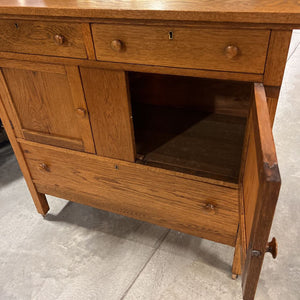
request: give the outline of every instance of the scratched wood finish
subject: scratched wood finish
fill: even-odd
[[[133,128],[127,78],[127,74],[122,71],[117,71],[97,69],[87,68],[80,68],[87,103],[90,113],[90,119],[94,137],[96,150],[98,155],[114,158],[130,161],[135,161],[135,150]]]
[[[247,158],[243,182],[243,187],[244,191],[243,196],[245,208],[245,223],[247,250],[246,259],[243,263],[244,266],[243,271],[242,285],[243,289],[243,296],[245,300],[250,300],[254,299],[256,289],[263,261],[277,201],[281,182],[272,132],[266,96],[263,85],[259,84],[255,84],[254,97],[250,122],[250,136],[248,146]],[[261,256],[252,256],[252,250],[257,250],[261,252]]]
[[[130,63],[164,66],[225,71],[244,72],[262,74],[264,70],[265,61],[269,38],[269,30],[241,30],[229,29],[223,30],[188,28],[183,27],[153,26],[120,25],[100,24],[92,24],[92,30],[97,59],[103,61],[123,62]],[[226,48],[231,45],[238,47],[238,51],[236,56],[229,59],[225,52]],[[111,43],[118,40],[121,44],[121,49],[118,51],[112,49]],[[172,40],[170,37],[170,31],[172,34]]]
[[[33,54],[37,54],[59,56],[79,58],[86,58],[87,54],[83,40],[83,36],[82,29],[80,24],[71,24],[60,22],[47,22],[15,20],[0,20],[0,51],[15,52]],[[62,45],[55,42],[55,38],[56,34],[63,37]]]
[[[0,5],[0,14],[10,14],[48,16],[102,18],[117,18],[133,19],[186,20],[217,22],[246,22],[250,23],[295,24],[300,24],[300,10],[298,0],[292,0],[288,1],[282,0],[278,0],[274,1],[264,0],[257,1],[253,0],[246,1],[232,0],[222,1],[224,0],[193,0],[189,1],[173,0],[165,0],[163,3],[159,0],[152,0],[136,1],[126,0],[122,1],[100,0],[73,0],[63,1],[55,0],[49,1],[31,0],[27,0],[25,5],[18,0],[1,0]]]
[[[25,131],[26,137],[35,141],[46,142],[50,144],[80,150],[80,148],[85,151],[94,153],[94,146],[87,112],[85,116],[77,116],[76,109],[81,108],[87,110],[81,85],[78,68],[74,67],[67,67],[66,74],[44,72],[44,66],[40,72],[35,67],[34,71],[11,68],[4,68],[2,69],[11,97],[16,117],[19,121],[21,129]],[[21,137],[25,135],[24,133],[16,132],[17,136]],[[81,143],[83,146],[79,147]]]
[[[2,122],[5,127],[10,143],[13,149],[27,185],[31,195],[34,203],[38,212],[43,215],[46,215],[49,209],[49,206],[46,198],[44,194],[38,192],[35,186],[32,181],[32,178],[20,146],[16,139],[15,133],[11,125],[10,120],[5,107],[4,102],[7,104],[11,102],[9,91],[8,91],[5,80],[3,76],[2,72],[0,72],[0,117]]]
[[[44,145],[28,142],[20,142],[33,178],[34,183],[38,186],[38,190],[59,196],[63,193],[72,201],[72,194],[85,195],[83,199],[78,201],[100,208],[156,224],[230,245],[234,245],[238,221],[238,190],[202,182],[200,178],[193,176],[131,163]],[[48,165],[48,171],[38,169],[41,163]],[[90,197],[87,203],[85,199]]]

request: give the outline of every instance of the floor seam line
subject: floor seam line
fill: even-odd
[[[286,62],[288,62],[292,56],[293,56],[297,49],[300,44],[300,42],[298,42],[296,46],[293,51],[292,51],[288,57]]]
[[[125,299],[125,298],[139,277],[153,257],[160,247],[165,240],[170,231],[170,228],[163,236],[161,240],[158,244],[158,245],[154,250],[153,252],[147,260],[144,265],[138,273],[132,282],[123,294],[120,299],[121,300]]]

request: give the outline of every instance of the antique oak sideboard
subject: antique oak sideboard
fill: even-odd
[[[275,259],[277,252],[276,240],[268,241],[271,226],[281,182],[272,133],[272,127],[292,31],[300,25],[300,1],[176,0],[43,0],[0,0],[0,115],[38,212],[45,215],[49,209],[45,194],[53,195],[173,229],[235,247],[232,269],[233,278],[242,273],[243,299],[254,299],[265,252],[270,252]]]

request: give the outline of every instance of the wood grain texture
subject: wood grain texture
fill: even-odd
[[[1,29],[0,34],[0,51],[47,55],[81,58],[86,58],[87,56],[83,39],[83,35],[80,24],[72,24],[60,22],[59,23],[53,22],[26,21],[20,20],[0,20],[0,25]],[[63,43],[58,45],[55,41],[55,36],[60,34],[63,38]]]
[[[29,130],[23,129],[23,134],[25,139],[35,142],[56,146],[60,147],[67,148],[79,151],[84,151],[84,146],[82,140],[78,139],[74,139],[57,136],[54,136],[50,134],[47,134]]]
[[[270,117],[271,126],[273,127],[274,122],[277,109],[278,100],[279,100],[280,91],[280,87],[275,87],[265,86],[266,95],[267,99],[268,106]]]
[[[243,185],[244,191],[243,195],[245,207],[245,213],[246,237],[248,247],[244,266],[242,282],[244,299],[254,299],[256,289],[263,261],[277,201],[281,183],[272,132],[266,96],[263,85],[255,84],[254,93],[254,99],[252,108],[250,133]],[[261,251],[259,256],[251,255],[253,250]]]
[[[37,0],[26,0],[26,2],[21,2],[18,0],[0,0],[0,14],[9,14],[49,16],[107,18],[146,19],[175,20],[182,20],[232,22],[236,22],[288,24],[300,24],[300,10],[298,0],[292,0],[288,1],[282,0],[273,1],[265,0],[256,1],[252,0],[247,1],[231,0],[224,1],[220,0],[213,1],[209,0],[192,0],[188,1],[174,0],[165,0],[163,3],[159,0],[130,1],[130,0],[117,1],[105,0],[64,0],[66,1],[54,0],[43,1]]]
[[[271,32],[269,48],[267,57],[263,85],[277,86],[281,86],[281,84],[285,68],[292,32],[291,30],[287,31],[282,31],[272,30]]]
[[[107,62],[96,61],[90,60],[46,56],[40,55],[35,55],[33,59],[37,62],[60,64],[74,65],[83,67],[108,69],[111,70],[141,72],[148,73],[152,73],[187,76],[209,78],[219,79],[226,80],[245,81],[252,82],[263,82],[263,74],[242,73],[230,72],[194,69],[177,68],[132,64],[123,63]],[[32,61],[32,55],[16,53],[4,52],[0,51],[0,55],[2,58],[27,61]]]
[[[3,102],[8,103],[12,101],[5,99],[10,96],[7,89],[2,73],[0,74],[0,117],[2,122],[4,126],[10,142],[15,154],[21,170],[28,187],[37,210],[41,214],[45,216],[49,209],[49,206],[46,198],[44,194],[38,192],[34,184],[33,184],[31,175],[23,155],[23,153],[16,139],[15,134],[11,126],[9,117],[6,110]]]
[[[127,74],[122,71],[116,71],[87,68],[80,68],[87,105],[90,112],[90,118],[95,144],[97,154],[102,156],[120,159],[130,161],[135,161],[135,154],[134,137],[130,102],[127,79]]]
[[[193,176],[131,163],[64,149],[22,141],[22,147],[32,174],[33,179],[39,190],[57,196],[63,196],[68,199],[149,222],[230,245],[234,246],[238,221],[238,190],[218,185],[214,185],[201,181],[201,178]],[[42,162],[50,168],[48,172],[42,171],[38,168]],[[213,210],[208,209],[207,204],[213,205]]]
[[[78,66],[65,66],[67,76],[72,97],[74,110],[75,112],[77,109],[77,119],[78,129],[80,132],[81,138],[83,142],[85,152],[95,153],[95,149],[92,132],[89,118],[89,114],[86,103],[80,74]],[[83,112],[79,115],[78,112]]]
[[[87,54],[88,59],[92,60],[96,60],[94,45],[91,32],[90,25],[89,23],[82,23],[81,25],[82,29],[82,33]]]
[[[200,69],[241,72],[262,74],[264,70],[265,61],[269,38],[269,30],[240,30],[230,29],[224,30],[189,28],[184,27],[152,26],[121,25],[99,24],[92,24],[92,30],[97,59],[103,61],[121,62],[138,64]],[[225,48],[230,45],[234,45],[238,47],[238,53],[236,57],[230,58],[226,57]],[[114,51],[111,47],[111,42],[115,40],[120,40],[123,45],[121,51]],[[173,39],[169,40],[169,32],[173,33]]]
[[[0,73],[0,91],[2,100],[2,104],[4,105],[7,115],[11,124],[10,124],[13,129],[15,135],[18,137],[24,138],[22,127],[19,117],[14,104],[12,100],[11,95],[7,86],[7,84],[5,78],[3,74],[3,70],[1,68]]]
[[[66,71],[64,65],[50,64],[34,62],[30,61],[18,60],[12,60],[4,59],[0,58],[0,67],[7,68],[11,68],[27,70],[33,71],[50,73],[66,75]]]
[[[241,242],[240,225],[237,232],[237,234],[235,248],[234,256],[233,260],[232,269],[232,279],[236,279],[238,275],[242,274],[241,273],[241,248],[240,250],[241,244]]]
[[[82,89],[79,71],[75,66],[70,67],[66,67],[65,74],[51,72],[52,66],[46,73],[44,70],[45,66],[43,66],[42,71],[37,71],[37,67],[32,71],[28,69],[3,68],[3,72],[12,100],[21,128],[27,130],[26,138],[31,138],[36,142],[40,136],[42,143],[46,142],[52,145],[61,146],[67,146],[73,149],[95,153],[94,148],[92,135],[88,117],[88,113],[83,117],[77,117],[76,113],[76,109],[82,107],[86,110],[84,95]],[[17,134],[18,137],[22,137],[23,133]],[[60,64],[57,69],[60,69]]]

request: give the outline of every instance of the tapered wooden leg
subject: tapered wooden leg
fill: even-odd
[[[236,280],[235,279],[241,274],[241,253],[240,234],[238,229],[237,234],[236,243],[234,255],[232,267],[232,279]]]
[[[267,102],[270,116],[271,126],[273,126],[275,116],[277,108],[278,100],[280,91],[280,87],[274,87],[266,86],[265,89],[267,98]]]
[[[45,195],[38,192],[33,182],[27,165],[21,148],[17,140],[6,110],[3,104],[3,97],[9,97],[9,95],[3,80],[0,75],[0,116],[8,137],[17,159],[21,170],[30,192],[37,210],[41,214],[45,216],[49,209],[49,206]]]

